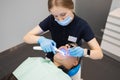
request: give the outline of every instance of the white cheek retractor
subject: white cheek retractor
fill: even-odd
[[[64,52],[60,50],[55,47],[52,47],[56,50],[55,51],[60,53],[65,56],[65,53]],[[41,50],[43,49],[39,46],[34,46],[33,49],[36,50]]]

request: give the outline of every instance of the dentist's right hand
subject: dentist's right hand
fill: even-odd
[[[38,40],[38,42],[45,53],[46,52],[53,52],[55,55],[55,49],[52,47],[56,47],[56,45],[55,41],[54,41],[50,39],[44,38],[46,37],[41,36]]]

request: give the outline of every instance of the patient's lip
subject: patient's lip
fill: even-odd
[[[64,53],[60,53],[64,56],[66,55],[68,51],[66,49],[62,48],[59,49]]]

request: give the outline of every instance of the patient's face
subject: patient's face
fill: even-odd
[[[68,52],[69,47],[67,46],[62,46],[58,49],[62,50],[60,49],[64,50],[65,54],[66,55],[64,55],[60,53],[55,54],[54,59],[54,63],[55,63],[60,66],[61,65],[62,65],[69,69],[72,67],[77,65],[78,63],[78,61],[76,57],[73,57],[69,55],[69,50]]]

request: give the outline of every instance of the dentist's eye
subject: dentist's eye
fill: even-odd
[[[60,14],[62,17],[66,15],[66,13],[62,13]]]
[[[59,16],[55,15],[54,14],[54,18],[57,18]]]

